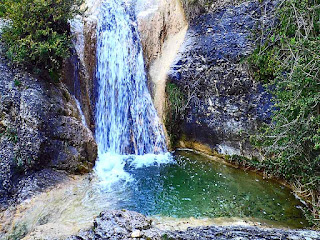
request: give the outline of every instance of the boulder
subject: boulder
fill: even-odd
[[[149,239],[160,240],[162,232],[158,229],[153,228],[151,224],[152,222],[143,215],[139,213],[131,211],[123,210],[109,210],[103,212],[94,220],[93,227],[89,230],[80,231],[77,235],[67,238],[67,240],[77,240],[81,239],[83,240],[114,239]]]

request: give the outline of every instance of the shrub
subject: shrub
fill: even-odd
[[[71,42],[70,29],[68,21],[76,14],[80,13],[80,8],[81,0],[7,0],[0,5],[0,14],[4,15],[11,20],[11,24],[5,28],[2,37],[6,47],[7,57],[15,63],[23,65],[37,74],[41,74],[45,77],[57,78],[62,66],[62,62],[69,54],[69,50]]]
[[[266,158],[262,163],[267,171],[275,175],[286,179],[299,188],[301,195],[307,199],[312,206],[314,218],[320,218],[320,104],[320,10],[319,6],[320,0],[285,0],[280,2],[274,13],[278,23],[270,29],[263,29],[259,34],[263,43],[256,50],[249,60],[256,78],[266,83],[266,88],[273,96],[274,108],[271,124],[262,127],[260,134],[254,137],[255,144],[261,148]]]
[[[165,126],[170,138],[171,147],[173,147],[177,142],[181,136],[181,124],[186,106],[187,102],[185,95],[180,88],[176,84],[172,83],[168,83],[166,87],[166,92],[167,98],[166,103],[166,107]]]
[[[3,2],[0,2],[0,18],[5,17],[5,13],[6,11],[5,4]]]

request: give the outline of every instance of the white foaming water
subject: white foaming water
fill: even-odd
[[[158,10],[160,1],[158,0],[136,0],[135,10],[138,17],[146,17],[154,12]]]
[[[152,101],[148,90],[141,45],[134,14],[127,1],[111,0],[105,0],[101,6],[97,29],[97,70],[96,74],[98,85],[98,101],[96,105],[96,138],[98,145],[98,161],[96,165],[96,171],[98,175],[102,180],[102,185],[109,186],[121,179],[125,181],[131,181],[131,175],[123,169],[127,166],[135,168],[156,164],[166,163],[171,161],[170,155],[167,152],[164,133]]]

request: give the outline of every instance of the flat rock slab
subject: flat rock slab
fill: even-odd
[[[293,231],[277,229],[262,229],[255,227],[219,227],[212,226],[208,227],[190,228],[186,231],[178,231],[172,232],[167,234],[167,239],[183,239],[187,240],[196,239],[202,239],[237,240],[286,240],[311,240],[320,239],[320,233],[313,231]]]

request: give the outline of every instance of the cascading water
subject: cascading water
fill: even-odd
[[[35,194],[32,199],[24,201],[16,206],[11,206],[0,214],[0,239],[64,239],[68,236],[78,234],[79,230],[92,228],[93,217],[108,209],[126,209],[140,212],[151,217],[163,227],[177,228],[189,226],[218,224],[248,224],[248,222],[268,227],[300,228],[310,227],[301,210],[303,205],[291,194],[291,190],[272,181],[267,181],[255,173],[247,172],[220,164],[205,156],[188,151],[178,151],[173,154],[174,164],[163,164],[159,166],[153,164],[171,162],[171,157],[166,150],[164,135],[147,89],[141,48],[134,18],[128,14],[127,7],[118,0],[106,0],[102,5],[98,28],[98,47],[97,79],[99,84],[99,100],[96,105],[96,137],[99,147],[99,159],[96,166],[96,171],[101,180],[102,189],[91,176],[68,178],[58,187],[40,194]],[[76,73],[79,69],[76,64],[74,94],[77,99],[81,99],[79,80]],[[153,0],[134,0],[134,2],[144,1],[152,7]],[[77,101],[80,113],[85,121],[79,102]],[[122,184],[121,179],[125,181],[135,179],[127,184]],[[141,10],[148,12],[148,8]]]
[[[151,99],[147,86],[141,45],[134,16],[131,12],[126,2],[117,0],[105,0],[101,6],[97,29],[97,70],[96,74],[98,85],[98,101],[96,105],[96,138],[98,145],[98,161],[96,167],[96,171],[106,184],[111,183],[120,178],[128,180],[131,176],[124,171],[124,167],[129,161],[131,166],[139,167],[145,165],[156,162],[168,162],[169,160],[166,147],[164,133]]]

